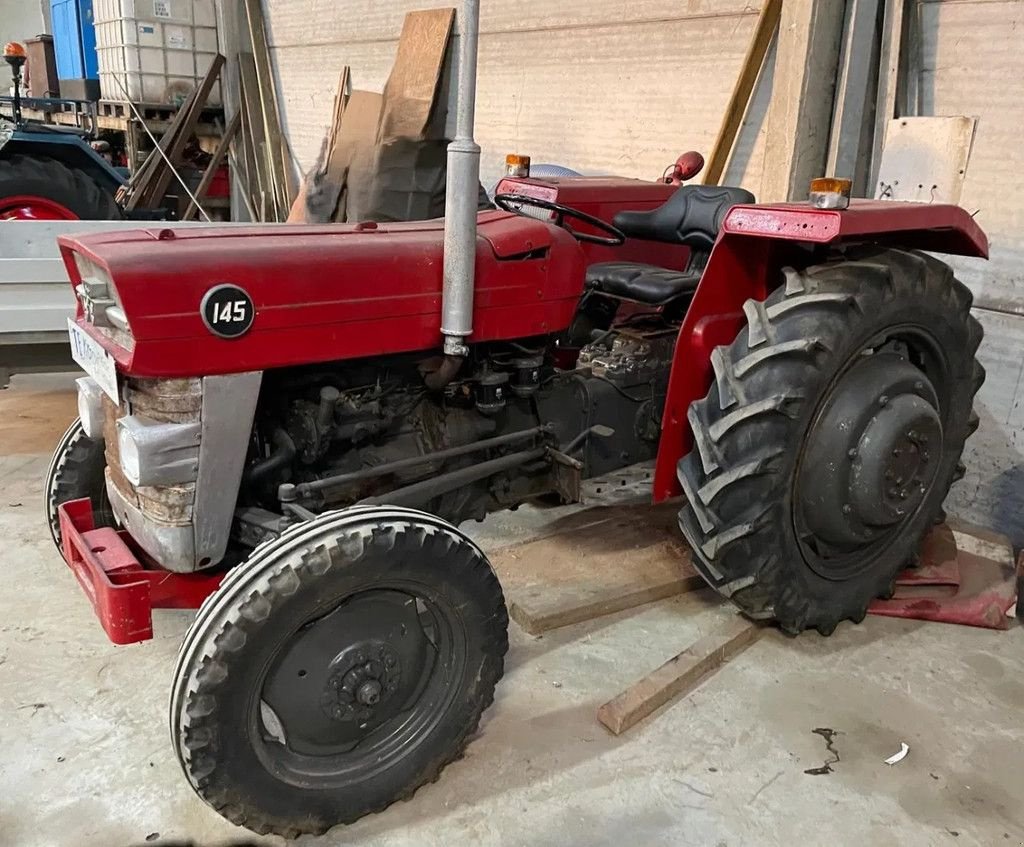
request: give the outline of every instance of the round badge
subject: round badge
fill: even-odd
[[[215,335],[229,339],[241,337],[251,328],[255,315],[255,309],[251,298],[245,290],[235,285],[226,283],[215,286],[207,291],[201,302],[201,316],[206,327]]]

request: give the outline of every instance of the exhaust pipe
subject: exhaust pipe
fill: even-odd
[[[456,131],[454,140],[448,145],[443,271],[443,290],[441,331],[444,336],[444,352],[446,356],[464,357],[469,352],[464,340],[472,333],[480,150],[473,137],[474,128],[480,0],[464,0],[458,21],[460,39],[458,57]]]

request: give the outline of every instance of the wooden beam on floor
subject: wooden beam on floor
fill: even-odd
[[[660,581],[651,585],[621,589],[599,589],[575,593],[568,602],[564,596],[552,595],[542,589],[537,589],[535,597],[521,596],[510,604],[509,616],[530,635],[539,635],[552,630],[619,612],[706,587],[706,582],[699,576],[694,574]]]
[[[778,28],[782,7],[782,0],[766,0],[761,10],[752,38],[728,103],[722,123],[704,169],[703,185],[718,185],[724,173],[762,68],[771,43]]]
[[[764,627],[735,614],[713,633],[699,640],[646,677],[600,707],[597,713],[598,720],[615,735],[620,735],[669,702],[692,691],[709,675],[757,640]]]
[[[678,503],[671,502],[652,507],[648,504],[590,508],[574,514],[550,534],[496,551],[489,558],[503,586],[511,618],[530,634],[535,635],[661,600],[678,594],[702,588],[706,585],[692,567],[690,550],[678,531],[677,519]]]

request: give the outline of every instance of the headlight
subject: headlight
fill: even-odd
[[[90,377],[83,377],[76,380],[78,413],[85,434],[94,441],[103,441],[104,437],[103,428],[104,423],[103,392],[97,382]]]
[[[130,428],[122,425],[123,419],[118,421],[118,447],[121,470],[127,479],[134,485],[139,485],[141,476],[141,463],[139,446],[136,441]]]
[[[176,485],[195,481],[197,477],[201,424],[197,422],[191,423],[161,423],[131,415],[118,419],[117,424],[121,469],[126,478],[134,485],[151,486]]]

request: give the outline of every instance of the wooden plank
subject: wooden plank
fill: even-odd
[[[289,146],[282,130],[279,100],[272,68],[264,19],[260,0],[245,0],[245,8],[259,89],[265,135],[268,140],[273,140],[273,144],[268,146],[269,158],[274,166],[276,206],[280,214],[279,221],[286,215],[297,193],[297,183]]]
[[[136,186],[125,208],[130,211],[138,207],[151,208],[160,202],[168,189],[173,176],[168,160],[177,168],[181,162],[181,156],[198,123],[207,100],[224,64],[224,57],[218,54],[214,58],[203,80],[179,111],[173,122],[174,130],[167,133],[161,140],[161,147],[166,155],[166,159],[154,151],[158,158],[150,173],[144,175],[144,184]]]
[[[597,713],[598,720],[615,735],[621,734],[672,700],[690,692],[711,673],[757,640],[763,627],[736,614],[713,633],[699,640],[646,677],[600,707]]]
[[[703,185],[718,185],[725,170],[770,45],[778,26],[782,8],[782,0],[765,0],[738,77],[734,86],[718,133],[705,166]]]
[[[255,185],[249,186],[253,192],[254,203],[260,210],[259,221],[266,222],[271,214],[274,221],[278,220],[276,204],[268,204],[267,198],[273,196],[273,169],[268,154],[264,124],[259,104],[259,88],[256,73],[255,61],[251,53],[240,53],[239,58],[239,71],[247,139],[249,143],[251,158],[257,179]]]
[[[132,162],[132,172],[127,185],[118,191],[133,199],[136,193],[145,187],[152,179],[155,172],[164,161],[160,151],[166,154],[175,136],[180,130],[181,126],[184,122],[197,91],[193,91],[189,98],[185,101],[175,114],[167,128],[158,141],[157,147],[152,150],[140,167],[137,162]]]
[[[379,140],[398,138],[420,139],[430,134],[429,122],[432,115],[456,12],[450,7],[409,12],[405,16],[394,63],[384,88]]]
[[[241,117],[240,111],[236,111],[225,129],[222,137],[208,165],[194,194],[196,200],[201,201],[205,198],[208,189],[225,158],[229,147],[239,129]],[[190,220],[194,219],[200,207],[190,198],[189,203],[181,220]]]
[[[194,133],[211,92],[223,68],[226,59],[218,53],[212,61],[208,71],[190,99],[184,120],[178,131],[172,138],[166,156],[176,168],[180,167],[184,150]],[[166,160],[161,160],[162,167],[154,175],[152,185],[145,187],[143,202],[151,209],[161,202],[170,185],[174,175]]]
[[[239,0],[219,0],[215,5],[219,51],[225,55],[226,66],[221,78],[221,88],[225,119],[229,121],[242,107],[241,91],[238,67],[238,53],[247,41],[247,32],[242,24],[244,20]],[[247,172],[244,151],[239,151],[243,169],[239,170],[231,160],[237,157],[229,152],[229,163],[231,170],[231,209],[230,220],[235,221],[253,220],[250,212],[251,202],[248,196]]]
[[[689,550],[677,527],[678,502],[671,502],[653,507],[646,503],[588,508],[560,520],[551,533],[493,552],[489,558],[503,586],[512,618],[529,633],[535,634],[613,613],[704,586],[691,564]]]
[[[878,60],[878,22],[879,0],[850,0],[847,5],[846,19],[834,103],[827,161],[825,175],[852,179],[854,197],[869,196],[869,165],[872,140],[871,123],[864,119],[870,108],[869,91],[872,97],[877,86]]]
[[[844,18],[845,4],[815,0],[785,0],[782,11],[772,88],[772,97],[766,124],[762,180],[758,198],[762,203],[806,199],[811,179],[822,176],[825,168],[834,92]]]
[[[693,574],[663,581],[637,588],[603,589],[585,591],[568,602],[559,596],[552,597],[538,588],[536,598],[521,597],[511,602],[509,613],[511,618],[529,634],[539,635],[552,630],[619,612],[706,587],[706,583],[699,575]]]
[[[332,115],[332,122],[329,130],[327,146],[327,159],[335,146],[340,128],[351,91],[351,80],[350,67],[345,65],[340,73],[338,86],[335,97]]]
[[[871,174],[870,185],[876,185],[881,158],[881,154],[889,121],[895,117],[899,82],[900,59],[904,22],[904,13],[907,0],[885,0],[880,49],[878,82],[876,96],[875,117],[871,161]]]

